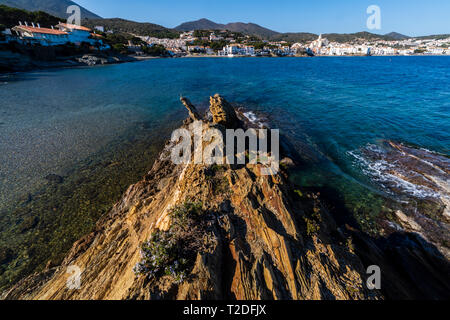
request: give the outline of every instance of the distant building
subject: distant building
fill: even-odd
[[[322,38],[322,34],[320,34],[318,39],[312,42],[311,41],[310,48],[313,49],[319,49],[325,46],[328,46],[329,42],[328,39],[324,38]]]
[[[212,41],[219,41],[225,39],[221,36],[217,36],[213,33],[211,34],[210,35],[209,40]]]
[[[246,56],[247,55],[254,56],[255,54],[255,47],[253,46],[245,46],[244,48]]]
[[[241,47],[240,49],[239,45],[234,45],[234,44],[232,45],[227,45],[227,46],[223,48],[225,55],[232,56],[241,54]]]

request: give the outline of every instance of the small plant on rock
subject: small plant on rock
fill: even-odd
[[[144,275],[150,279],[158,279],[164,276],[172,276],[177,284],[184,281],[191,271],[198,253],[206,250],[205,240],[203,240],[206,233],[206,224],[203,218],[204,214],[202,208],[202,204],[198,203],[187,202],[172,209],[170,216],[172,219],[171,227],[166,231],[157,231],[153,233],[150,239],[142,244],[141,248],[142,260],[135,266],[135,273],[139,275]]]

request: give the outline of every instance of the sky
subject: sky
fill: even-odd
[[[393,31],[412,36],[450,33],[450,0],[311,0],[219,0],[88,0],[73,0],[78,4],[105,18],[117,17],[142,22],[150,22],[172,28],[184,22],[206,18],[218,23],[239,22],[252,22],[275,31],[282,32],[342,33],[365,31],[381,34],[385,34]],[[370,15],[366,12],[369,5],[376,5],[380,8],[381,18],[381,29],[375,30],[368,30],[367,21]]]

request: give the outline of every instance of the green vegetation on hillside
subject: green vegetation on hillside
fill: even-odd
[[[141,248],[142,256],[141,262],[136,265],[135,270],[136,274],[142,275],[151,280],[157,280],[164,276],[172,276],[176,283],[182,283],[187,277],[191,271],[198,253],[204,252],[207,248],[204,238],[207,233],[207,228],[204,217],[205,213],[202,209],[202,203],[186,202],[172,209],[170,215],[172,223],[168,231],[158,231],[152,234],[151,238],[142,244]]]
[[[381,35],[368,32],[359,32],[357,33],[345,34],[331,33],[327,34],[323,34],[322,36],[332,42],[337,42],[342,43],[347,42],[351,42],[355,41],[359,39],[368,40],[396,40],[395,37],[387,35]],[[306,42],[311,41],[317,39],[319,35],[311,33],[284,33],[273,36],[269,40],[276,41],[299,42]]]
[[[19,24],[20,20],[23,24],[26,20],[30,24],[31,22],[38,23],[43,27],[49,27],[53,25],[57,25],[61,21],[66,21],[62,19],[54,16],[53,16],[41,11],[31,12],[25,10],[8,7],[4,5],[0,5],[0,25],[3,25],[7,28],[11,28]]]
[[[157,44],[156,45],[150,46],[151,47],[145,46],[143,48],[143,52],[148,55],[151,56],[168,56],[169,54],[167,50],[166,50],[164,46]]]
[[[158,38],[179,38],[179,32],[175,30],[169,29],[159,25],[150,23],[142,23],[116,18],[113,19],[89,19],[83,20],[82,24],[87,27],[94,29],[95,26],[103,26],[105,29],[105,31],[112,31],[116,33],[126,33],[134,35],[155,37]]]

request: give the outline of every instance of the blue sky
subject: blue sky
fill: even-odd
[[[253,22],[279,32],[347,33],[368,30],[366,24],[368,16],[366,10],[369,5],[378,5],[381,10],[381,30],[376,30],[371,32],[384,34],[393,31],[413,36],[446,33],[450,33],[450,0],[444,0],[310,0],[306,1],[298,0],[193,0],[73,0],[81,5],[103,17],[118,17],[143,22],[150,22],[162,25],[166,27],[174,27],[183,22],[206,18],[219,23],[238,22]]]

